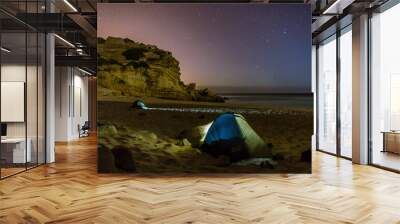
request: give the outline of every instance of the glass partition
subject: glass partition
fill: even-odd
[[[336,81],[337,77],[336,64],[336,36],[332,36],[332,37],[321,43],[318,48],[318,109],[318,149],[327,152],[336,154],[336,116]]]
[[[26,58],[27,60],[26,43],[26,32],[4,33],[4,31],[1,35],[2,56],[1,59],[1,119],[2,130],[1,145],[1,162],[2,160],[1,172],[2,178],[25,170],[27,162],[29,163],[31,158],[30,143],[27,144],[27,140],[26,135],[27,131],[26,118],[26,93],[27,87],[26,83],[27,73]]]
[[[37,165],[45,163],[45,56],[45,35],[31,27],[0,12],[0,45],[1,49],[0,66],[0,88],[1,92],[0,103],[1,138],[0,151],[0,178],[4,178],[37,166]],[[43,7],[39,7],[41,1],[28,2],[30,7],[26,6],[27,1],[19,1],[17,5],[13,3],[5,5],[11,9],[18,6],[17,11],[21,13],[26,12],[35,13],[40,11]],[[1,6],[5,6],[2,1]],[[7,24],[2,22],[7,20]]]

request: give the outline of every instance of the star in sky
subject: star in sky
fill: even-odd
[[[99,11],[98,35],[102,37],[115,36],[131,39],[138,42],[155,45],[161,49],[170,51],[180,63],[181,78],[186,83],[194,82],[204,86],[243,86],[266,86],[286,92],[297,91],[309,91],[311,82],[311,67],[309,61],[311,57],[310,24],[311,16],[308,5],[300,5],[278,4],[274,5],[234,4],[179,4],[173,5],[155,4],[150,7],[139,4],[126,5],[114,4],[104,4]]]

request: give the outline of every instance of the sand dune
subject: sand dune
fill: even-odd
[[[310,163],[301,161],[301,153],[310,148],[312,131],[312,112],[308,110],[296,110],[288,108],[283,109],[272,108],[256,105],[244,105],[220,103],[187,102],[153,99],[149,99],[145,101],[148,107],[159,109],[147,110],[136,110],[131,108],[132,99],[120,99],[116,102],[107,100],[99,102],[99,121],[107,121],[106,125],[114,127],[112,132],[106,128],[99,130],[99,143],[103,150],[111,150],[116,147],[122,146],[131,149],[137,171],[143,173],[150,172],[177,173],[175,172],[204,173],[224,172],[237,173],[273,173],[280,172],[303,173],[310,172]],[[179,138],[179,134],[184,130],[207,124],[213,121],[219,114],[233,108],[237,111],[253,111],[253,113],[242,113],[250,125],[268,145],[272,150],[271,158],[277,162],[276,167],[267,166],[259,160],[237,163],[232,163],[225,157],[215,158],[201,151],[197,146],[193,146],[189,141]],[[180,109],[175,110],[170,108]]]

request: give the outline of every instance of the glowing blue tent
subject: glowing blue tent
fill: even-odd
[[[148,108],[142,100],[137,100],[132,104],[132,108],[145,110],[148,109]]]
[[[203,145],[203,150],[215,156],[226,155],[230,157],[231,161],[236,161],[248,158],[258,153],[258,151],[265,149],[265,143],[251,127],[242,115],[231,113],[225,113],[218,116],[213,122],[209,128],[205,137]]]

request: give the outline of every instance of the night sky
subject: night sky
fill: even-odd
[[[311,14],[307,5],[295,4],[274,4],[270,5],[260,4],[98,4],[98,36],[105,38],[109,36],[121,37],[148,44],[152,44],[171,52],[180,63],[182,79],[185,83],[195,82],[197,85],[210,87],[215,86],[241,87],[249,92],[310,92],[311,76]]]

